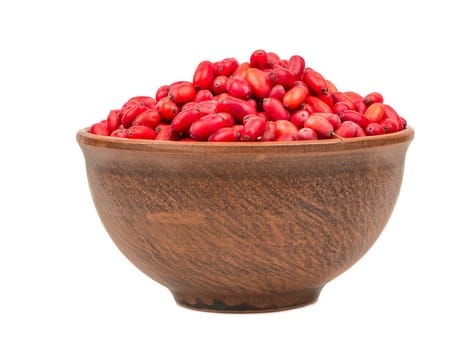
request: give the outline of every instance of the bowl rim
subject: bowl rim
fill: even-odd
[[[305,152],[335,152],[364,149],[411,142],[414,137],[414,129],[408,125],[405,129],[387,134],[349,138],[342,138],[318,140],[276,141],[269,141],[259,142],[255,141],[243,142],[230,141],[226,142],[190,141],[160,140],[129,139],[116,137],[96,135],[89,132],[89,127],[79,129],[76,134],[76,139],[80,146],[89,146],[99,148],[134,151],[153,152],[214,153],[256,153],[273,152],[277,153],[284,152],[294,153]]]

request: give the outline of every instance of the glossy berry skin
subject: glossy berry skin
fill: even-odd
[[[385,123],[385,119],[386,120],[393,125],[389,128],[389,132],[398,131],[403,129],[404,127],[404,123],[401,119],[397,112],[394,109],[394,108],[389,105],[384,103],[383,105],[384,115],[384,119],[379,123]]]
[[[216,112],[225,112],[229,113],[237,120],[242,123],[245,116],[249,114],[257,114],[257,109],[256,105],[252,103],[247,100],[243,100],[229,95],[219,101],[216,107]]]
[[[304,127],[300,129],[299,128],[297,135],[297,140],[317,140],[318,138],[316,133],[313,129]]]
[[[169,86],[169,96],[172,101],[178,105],[182,105],[186,103],[194,100],[196,93],[196,89],[192,83],[183,81],[173,85]]]
[[[121,127],[110,133],[110,135],[111,137],[126,138],[126,133],[127,129]]]
[[[214,132],[219,129],[226,126],[227,123],[225,119],[221,114],[216,113],[214,114],[209,114],[200,118],[194,122],[190,127],[189,132],[191,138],[195,140],[203,141],[208,140],[209,136]]]
[[[231,58],[226,58],[220,61],[218,61],[213,64],[213,68],[215,76],[221,75],[229,77],[238,68],[239,64],[236,58],[230,57]]]
[[[157,89],[155,97],[156,103],[160,101],[163,98],[168,97],[169,91],[169,85],[162,85]]]
[[[267,59],[266,68],[275,68],[281,66],[279,65],[281,60],[279,55],[277,53],[273,52],[267,52]]]
[[[308,90],[305,86],[301,85],[296,85],[286,92],[286,93],[283,98],[282,102],[284,107],[290,110],[295,110],[299,108],[305,101],[309,94]]]
[[[276,131],[275,122],[272,121],[268,121],[265,123],[265,127],[264,132],[262,136],[261,141],[274,141],[276,137]]]
[[[379,123],[383,128],[385,132],[386,133],[390,133],[395,132],[399,130],[397,123],[394,120],[385,118],[386,119],[381,120]]]
[[[338,128],[334,131],[334,135],[337,137],[342,138],[351,138],[356,137],[365,136],[365,132],[363,130],[359,125],[354,122],[350,121],[344,121],[339,128]]]
[[[384,107],[383,103],[377,102],[370,104],[367,108],[364,113],[364,115],[369,121],[373,123],[377,123],[381,121],[383,119],[384,115]]]
[[[333,111],[329,105],[321,99],[318,97],[311,95],[309,95],[305,100],[306,104],[309,104],[312,108],[313,112],[321,112],[332,113]]]
[[[294,124],[287,120],[278,120],[274,122],[275,128],[275,141],[292,141],[296,140],[298,132],[298,129]]]
[[[222,75],[220,75],[215,77],[210,86],[210,90],[214,95],[218,95],[227,92],[227,84],[229,79],[228,76]]]
[[[160,122],[161,118],[158,111],[154,109],[148,109],[140,114],[133,120],[132,125],[132,126],[141,125],[147,126],[154,129]]]
[[[249,62],[251,67],[257,68],[262,70],[266,67],[268,58],[267,59],[267,54],[265,50],[256,50],[250,55],[250,59]]]
[[[303,80],[307,85],[312,92],[316,95],[327,95],[328,93],[328,86],[323,76],[318,72],[310,68],[306,68],[304,73],[303,76]]]
[[[342,92],[339,91],[332,93],[331,96],[333,104],[333,107],[336,103],[341,102],[342,102],[347,105],[349,110],[354,110],[356,109],[354,104],[350,98],[345,94]]]
[[[275,68],[269,72],[268,77],[272,86],[279,84],[283,86],[285,88],[291,88],[293,85],[297,80],[296,76],[293,73],[293,72],[286,68]]]
[[[245,100],[249,99],[252,95],[252,91],[251,87],[249,83],[244,77],[240,76],[233,76],[228,79],[226,87],[226,91],[232,96]]]
[[[166,124],[156,128],[156,135],[155,140],[172,140],[174,139],[173,134],[174,136],[171,125]]]
[[[130,98],[125,104],[125,105],[129,104],[138,103],[142,104],[148,108],[154,108],[157,102],[155,101],[157,100],[152,97],[148,96],[137,96]]]
[[[316,113],[321,116],[330,122],[334,129],[337,129],[342,123],[342,121],[338,114],[332,113]]]
[[[110,133],[119,128],[121,124],[120,114],[120,110],[115,109],[110,111],[107,117],[107,126],[108,130]]]
[[[125,136],[126,138],[135,139],[154,139],[157,135],[155,129],[144,125],[134,125],[127,129]]]
[[[179,80],[158,86],[154,96],[138,95],[130,98],[118,109],[111,109],[106,118],[90,126],[89,132],[98,135],[134,139],[170,140],[184,142],[206,141],[217,142],[262,141],[294,141],[372,136],[400,131],[407,127],[407,121],[391,106],[385,103],[383,95],[375,90],[365,95],[351,90],[339,90],[333,82],[307,64],[301,55],[293,55],[288,58],[281,57],[276,53],[260,49],[252,52],[250,56],[239,63],[236,58],[230,57],[219,60],[201,60],[196,67],[191,80]]]
[[[331,138],[332,135],[334,131],[333,125],[325,118],[322,116],[316,114],[312,114],[306,121],[305,120],[304,127],[309,128],[316,132],[318,138],[322,139],[326,139]]]
[[[273,86],[272,87],[269,92],[267,97],[275,98],[281,101],[283,100],[283,96],[285,95],[286,91],[286,90],[282,85],[278,84],[277,84]]]
[[[259,100],[264,99],[268,94],[272,86],[268,77],[263,71],[256,68],[250,68],[245,72],[245,77],[251,87],[252,92],[255,97]]]
[[[263,110],[267,113],[268,119],[273,121],[280,120],[290,120],[290,115],[289,111],[285,108],[281,101],[275,98],[268,97],[263,100],[262,105]]]
[[[102,121],[97,123],[95,123],[90,127],[90,131],[92,134],[104,136],[109,136],[110,134],[110,132],[107,126],[107,121],[105,120]]]
[[[344,94],[346,97],[350,99],[353,104],[354,104],[358,101],[360,101],[364,102],[364,98],[361,95],[356,92],[352,91],[345,91]]]
[[[354,122],[363,128],[367,127],[367,126],[370,122],[364,115],[356,111],[352,110],[344,110],[340,115],[341,120],[344,121],[350,121]]]
[[[335,113],[339,115],[341,115],[344,111],[348,110],[352,110],[353,107],[355,107],[351,104],[344,101],[338,101],[333,105],[332,110]]]
[[[245,120],[241,133],[240,137],[241,141],[256,141],[261,139],[264,132],[266,123],[265,119],[260,117],[256,115],[253,115]]]
[[[178,114],[179,110],[179,108],[176,103],[172,101],[169,97],[165,97],[167,98],[162,98],[157,104],[156,108],[160,115],[162,120],[166,121],[170,121]]]
[[[287,68],[289,70],[294,74],[295,80],[301,80],[305,69],[305,61],[303,57],[299,55],[294,55],[289,58]]]
[[[132,101],[134,102],[127,102],[122,108],[120,112],[121,122],[124,128],[127,128],[131,126],[133,121],[137,116],[149,108],[144,103],[140,102]]]
[[[206,89],[200,89],[202,90],[198,90],[195,97],[195,102],[200,102],[205,101],[212,100],[214,96],[212,92],[210,90]]]
[[[354,106],[355,106],[355,110],[362,114],[364,114],[367,108],[367,106],[364,101],[365,100],[357,100],[353,102]]]
[[[208,90],[215,76],[214,71],[213,62],[206,60],[199,63],[194,73],[193,80],[193,85],[197,91],[202,90]]]
[[[205,115],[198,108],[189,109],[184,111],[179,112],[172,120],[171,125],[173,132],[180,133],[187,133],[194,122]]]
[[[294,112],[291,116],[290,121],[299,129],[303,128],[305,122],[312,113],[311,113],[306,110],[302,109]]]
[[[190,109],[196,109],[205,115],[208,114],[216,113],[216,107],[217,109],[218,102],[214,100],[206,100],[208,101],[203,101],[195,103]]]
[[[374,103],[382,103],[384,102],[384,98],[382,94],[378,92],[371,92],[364,97],[364,100],[367,106],[369,106]]]
[[[239,135],[235,128],[231,127],[224,127],[215,131],[209,136],[208,141],[213,142],[226,142],[239,141]]]
[[[380,135],[385,134],[385,130],[383,126],[375,122],[371,122],[365,129],[365,132],[367,136]]]
[[[244,77],[248,69],[251,68],[251,67],[249,62],[244,62],[240,64],[231,75],[231,77],[241,76]]]

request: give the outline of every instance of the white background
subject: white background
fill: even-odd
[[[2,1],[0,8],[0,149],[1,153],[0,290],[0,349],[428,349],[471,349],[472,300],[471,275],[471,173],[470,169],[471,87],[470,14],[467,1],[389,1],[273,1],[269,2],[179,1],[19,1]],[[260,48],[278,53],[283,59],[297,53],[342,90],[353,90],[363,94],[377,90],[415,127],[416,136],[408,152],[403,185],[394,213],[379,240],[362,260],[325,287],[317,304],[285,312],[250,315],[234,315],[197,312],[178,307],[169,292],[136,269],[119,253],[100,223],[90,197],[82,154],[75,140],[75,131],[105,117],[110,109],[119,107],[128,97],[154,94],[158,86],[178,80],[190,80],[197,63],[204,59],[217,60],[232,56],[245,61],[253,51]]]

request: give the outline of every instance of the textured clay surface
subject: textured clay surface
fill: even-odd
[[[280,310],[305,305],[316,301],[321,290],[326,283],[345,271],[363,256],[379,236],[392,213],[401,185],[406,152],[414,131],[410,128],[396,134],[345,141],[270,143],[266,145],[160,142],[135,142],[91,135],[84,130],[78,132],[77,139],[84,153],[90,189],[98,213],[106,229],[121,252],[144,273],[170,290],[179,304],[188,307],[213,311],[236,312],[255,312]]]

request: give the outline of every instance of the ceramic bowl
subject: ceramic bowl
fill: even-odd
[[[324,285],[346,271],[366,253],[380,235],[391,215],[401,188],[406,152],[414,136],[412,127],[399,132],[379,136],[311,141],[227,143],[131,140],[93,135],[82,129],[77,132],[77,140],[83,152],[91,195],[103,225],[118,248],[141,271],[170,290],[179,305],[201,310],[229,312],[258,312],[282,310],[306,305],[316,301]]]

